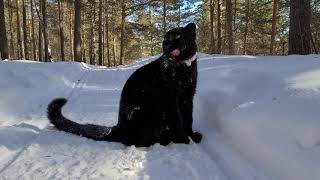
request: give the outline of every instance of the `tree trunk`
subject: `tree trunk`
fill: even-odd
[[[90,21],[90,33],[89,48],[90,64],[94,65],[95,63],[95,36],[94,32],[95,16],[95,1],[93,0],[91,2]]]
[[[59,18],[59,26],[60,42],[60,49],[61,57],[61,61],[65,61],[64,42],[64,37],[63,22],[63,0],[62,1],[61,3],[61,0],[58,0],[58,4]]]
[[[285,56],[285,48],[286,42],[283,41],[282,44],[282,55]]]
[[[210,0],[210,41],[211,39],[210,44],[210,51],[212,54],[215,53],[215,43],[214,28],[214,18],[215,20],[214,15],[214,0]]]
[[[117,65],[116,60],[116,42],[115,35],[115,31],[113,28],[113,58],[114,66],[116,66]]]
[[[105,39],[106,43],[107,53],[107,57],[108,67],[112,66],[111,65],[110,54],[110,44],[109,40],[110,42],[109,37],[109,21],[108,6],[108,0],[105,0],[105,15],[104,13],[105,19],[105,25],[106,35],[105,33],[106,41]]]
[[[39,61],[43,61],[43,42],[42,38],[43,40],[42,35],[42,25],[40,16],[40,11],[39,13],[38,15],[39,19],[39,29],[38,27],[39,32],[37,33],[39,33],[38,37],[39,35],[38,44],[38,52],[39,56],[38,54]],[[43,6],[40,4],[42,4],[42,0],[39,0],[39,7]],[[40,10],[41,11],[42,8],[40,8]]]
[[[81,62],[82,60],[81,43],[81,14],[82,4],[81,0],[75,0],[74,3],[75,12],[74,25],[74,61]]]
[[[7,41],[6,28],[4,12],[4,4],[3,0],[0,0],[0,55],[1,59],[8,59],[8,45]]]
[[[234,12],[233,21],[233,25],[234,35],[236,35],[236,27],[237,13],[237,0],[234,0],[234,10],[233,14]]]
[[[69,36],[70,40],[69,38],[70,42],[69,41],[70,45],[70,60],[74,60],[74,53],[73,55],[74,51],[72,50],[74,50],[73,45],[74,44],[73,41],[73,32],[72,34],[73,30],[72,26],[73,24],[73,20],[72,22],[73,18],[72,13],[72,9],[70,9],[69,14]]]
[[[315,54],[318,54],[319,53],[317,47],[315,43],[316,41],[314,38],[314,34],[311,33],[311,40],[314,51]]]
[[[232,19],[233,21],[233,12],[232,14],[233,9],[232,0],[226,0],[226,33],[226,47],[227,49],[226,54],[234,54],[234,43],[233,30],[232,25],[233,27]]]
[[[153,36],[154,30],[153,32],[153,27],[152,14],[152,10],[150,5],[149,8],[149,15],[150,23],[149,21],[150,25],[150,50],[151,56],[154,56],[153,39],[154,39]]]
[[[50,59],[49,48],[49,43],[47,27],[47,0],[42,0],[42,4],[41,2],[42,8],[42,26],[43,32],[44,44],[45,62],[50,62],[51,58]]]
[[[181,25],[181,21],[182,17],[181,12],[181,5],[182,5],[180,1],[181,0],[177,1],[179,2],[178,15],[178,27],[182,26]]]
[[[246,0],[246,5],[245,20],[245,30],[244,35],[244,39],[243,43],[244,41],[243,51],[243,55],[246,55],[247,51],[246,53],[247,46],[247,42],[248,30],[248,26],[250,18],[250,10],[251,6],[250,8],[251,5],[250,0]]]
[[[125,0],[120,1],[122,2],[121,7],[122,7],[121,20],[121,35],[120,50],[120,65],[123,65],[124,63],[124,44],[125,28],[125,23],[126,11],[125,13],[126,8],[125,4]]]
[[[221,1],[222,0],[218,0],[217,9],[217,37],[218,35],[217,39],[218,37],[217,48],[217,53],[220,54],[221,52],[222,41],[221,28],[221,4],[222,6]]]
[[[103,47],[102,40],[102,34],[103,36],[102,27],[102,3],[103,5],[102,1],[104,0],[99,0],[99,8],[98,25],[98,65],[102,66],[103,62],[103,52],[102,45]]]
[[[86,44],[85,46],[86,42],[85,44],[86,40],[85,31],[85,27],[84,25],[86,21],[85,16],[86,18],[85,13],[82,13],[82,23],[83,25],[81,31],[82,29],[82,45],[81,49],[82,53],[82,62],[85,62],[86,64]]]
[[[112,50],[113,62],[113,66],[114,66],[118,65],[116,63],[116,46],[115,31],[115,24],[113,20],[109,21],[113,24],[111,24],[112,30]],[[115,8],[112,6],[111,5],[112,10],[111,8],[112,13],[111,11],[112,16],[114,16],[115,12]]]
[[[10,45],[9,56],[11,56],[11,58],[16,57],[15,55],[14,40],[13,42],[14,38],[13,25],[13,12],[12,1],[10,0],[8,0],[9,12],[9,19],[10,23],[9,21],[10,35]]]
[[[270,49],[270,55],[273,55],[274,53],[274,46],[275,42],[276,28],[277,21],[278,17],[277,19],[278,5],[278,0],[273,0],[273,11],[272,26],[271,38]]]
[[[17,26],[17,47],[18,55],[18,59],[22,59],[23,50],[22,46],[21,33],[20,21],[19,10],[19,2],[20,1],[16,0],[16,10]]]
[[[25,0],[22,0],[22,5],[23,21],[23,35],[24,39],[23,37],[24,51],[24,59],[29,59],[28,42],[28,38],[27,25],[27,21],[26,6]]]
[[[36,58],[36,50],[35,35],[35,30],[34,15],[34,5],[33,0],[30,1],[31,7],[30,5],[31,20],[31,24],[32,40],[32,45],[33,59],[35,62]]]
[[[311,21],[311,11],[310,0],[291,0],[290,3],[290,17],[289,38],[289,54],[299,54],[303,55],[310,54],[311,52],[311,29],[310,25]]]
[[[163,0],[163,36],[166,34],[167,30],[166,18],[167,14],[166,16],[167,6],[167,0]]]

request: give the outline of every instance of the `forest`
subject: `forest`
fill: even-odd
[[[22,59],[46,62],[57,61],[74,61],[107,66],[116,66],[130,63],[137,59],[162,53],[162,40],[164,35],[169,29],[184,25],[190,22],[196,23],[198,27],[197,35],[198,51],[210,54],[243,55],[266,56],[296,54],[318,54],[320,50],[320,0],[194,0],[91,0],[0,0],[0,49],[1,59],[21,60]]]

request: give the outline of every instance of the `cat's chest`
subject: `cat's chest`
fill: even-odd
[[[164,77],[164,84],[166,84],[170,86],[168,87],[175,89],[175,90],[184,91],[188,90],[188,88],[192,88],[195,85],[196,81],[196,77],[195,77],[193,72],[194,70],[190,68],[174,68],[167,71],[165,76]]]

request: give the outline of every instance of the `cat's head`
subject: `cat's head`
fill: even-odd
[[[178,62],[187,60],[196,54],[197,49],[196,40],[196,26],[194,23],[190,23],[184,27],[175,28],[168,31],[166,34],[164,38],[163,45],[163,52],[166,57],[170,57],[173,60]]]

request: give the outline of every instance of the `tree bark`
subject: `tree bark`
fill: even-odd
[[[22,5],[23,21],[23,37],[24,53],[24,59],[29,59],[28,43],[28,39],[27,24],[27,19],[26,8],[26,4],[25,0],[22,0]]]
[[[9,21],[10,35],[10,44],[9,57],[9,59],[11,55],[11,58],[16,57],[15,54],[14,40],[13,23],[13,12],[12,1],[10,0],[8,0],[9,12],[9,19],[10,23]]]
[[[95,36],[94,32],[95,16],[95,1],[93,0],[91,2],[90,21],[90,33],[89,48],[90,64],[94,65],[95,63]]]
[[[310,54],[311,52],[311,26],[310,28],[311,20],[311,11],[310,0],[291,0],[290,3],[290,17],[289,38],[289,54],[299,54],[303,55]]]
[[[236,27],[237,13],[237,0],[234,0],[234,10],[233,15],[234,13],[233,20],[233,26],[234,34],[236,34]]]
[[[250,10],[251,6],[250,8],[251,5],[250,0],[246,0],[246,5],[245,20],[245,28],[244,37],[243,44],[244,42],[243,51],[243,55],[246,55],[247,51],[247,40],[248,32],[248,28],[250,17]]]
[[[278,0],[273,0],[273,11],[272,26],[271,38],[270,49],[270,55],[273,55],[274,53],[274,46],[275,42],[276,30],[277,18],[278,20],[277,16],[278,8]]]
[[[42,4],[41,2],[42,8],[42,26],[43,34],[44,44],[45,62],[49,62],[51,60],[49,52],[49,41],[48,37],[47,22],[47,0],[42,0]]]
[[[64,37],[63,22],[63,0],[58,0],[58,4],[59,18],[59,26],[60,42],[60,49],[61,61],[65,61],[65,53],[64,49],[65,49],[64,41]]]
[[[105,0],[105,15],[104,13],[105,19],[105,31],[106,29],[105,34],[106,32],[105,36],[106,38],[105,42],[106,41],[107,57],[108,67],[112,66],[111,65],[110,52],[109,31],[109,16],[108,12],[109,14],[108,9],[108,0]]]
[[[232,29],[233,23],[233,12],[232,14],[233,9],[232,0],[226,0],[226,33],[226,47],[227,49],[226,54],[234,54],[235,51],[234,50],[233,27]]]
[[[112,50],[113,62],[113,66],[116,66],[117,65],[116,60],[116,44],[115,29],[115,25],[114,21],[109,21],[113,24],[111,24],[112,30]],[[111,8],[112,14],[111,12],[112,16],[115,14],[115,8],[112,6],[111,5],[112,10]]]
[[[150,50],[151,56],[154,56],[154,52],[153,43],[154,45],[153,38],[154,40],[153,36],[154,30],[153,32],[153,27],[152,14],[152,10],[151,8],[153,7],[149,6],[149,16],[150,22],[149,20],[150,25],[149,23],[150,27]]]
[[[121,17],[121,32],[120,53],[120,65],[123,65],[124,63],[124,44],[125,28],[125,20],[126,14],[125,10],[126,10],[125,4],[125,0],[122,0],[121,3],[122,10]]]
[[[23,20],[22,24],[23,32],[23,50],[24,48],[23,55],[24,59],[29,59],[28,48],[28,37],[27,26],[27,22],[26,5],[25,0],[22,0],[22,14]]]
[[[116,42],[115,35],[115,31],[113,28],[113,62],[115,67],[117,65],[116,60]]]
[[[315,54],[318,54],[319,52],[315,43],[316,41],[314,37],[314,34],[311,33],[311,40],[314,51]]]
[[[40,16],[40,12],[42,13],[41,10],[43,8],[40,8],[40,11],[38,15],[39,19],[39,26],[38,31],[39,29],[38,35],[39,39],[38,40],[38,55],[39,61],[43,61],[43,40],[42,36],[43,38],[42,29],[42,24]],[[42,6],[42,0],[39,0],[39,7],[43,7]]]
[[[0,0],[0,54],[1,59],[8,59],[9,54],[8,53],[8,45],[7,41],[6,28],[4,12],[4,4],[3,0]]]
[[[85,30],[85,26],[80,27],[83,29],[81,29],[82,33],[82,45],[81,49],[82,53],[82,62],[85,62],[86,64],[86,45],[85,41],[86,43],[86,38],[85,33],[86,35]],[[86,18],[85,13],[82,13],[82,24],[84,25],[86,21]]]
[[[99,9],[98,24],[99,24],[98,27],[98,65],[102,66],[103,64],[103,52],[102,45],[103,47],[102,36],[103,35],[102,28],[103,30],[102,25],[102,3],[103,5],[102,1],[104,0],[99,0]]]
[[[215,43],[214,28],[214,18],[215,20],[214,15],[214,0],[210,0],[210,6],[209,4],[210,8],[210,51],[212,54],[215,53]]]
[[[72,50],[74,50],[74,46],[72,45],[74,45],[73,40],[73,27],[72,29],[73,25],[72,27],[73,24],[72,19],[73,21],[72,10],[73,9],[70,9],[69,14],[69,36],[70,40],[69,38],[70,43],[69,41],[70,45],[70,60],[74,60],[74,53],[73,55],[74,51]]]
[[[167,14],[166,16],[167,6],[167,0],[163,0],[163,36],[166,34],[167,30],[166,18]]]
[[[74,25],[74,61],[81,62],[82,60],[81,43],[81,17],[82,1],[80,0],[75,0],[74,3],[75,12]]]
[[[218,0],[217,5],[217,37],[218,35],[217,40],[218,38],[217,47],[217,53],[220,54],[221,52],[222,41],[221,28],[222,25],[221,24],[221,0]]]
[[[35,62],[36,58],[36,50],[35,35],[35,30],[34,15],[34,4],[33,0],[30,0],[30,5],[31,3],[30,7],[31,19],[31,24],[32,40],[32,45],[33,59]]]
[[[21,34],[20,20],[19,11],[19,2],[20,1],[16,0],[16,10],[17,26],[17,47],[18,55],[18,59],[22,59],[23,51],[22,45]]]

